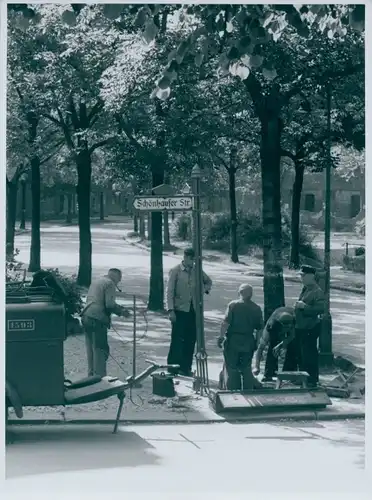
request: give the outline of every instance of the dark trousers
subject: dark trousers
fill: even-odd
[[[191,372],[196,340],[196,321],[194,308],[192,306],[189,312],[175,311],[176,317],[176,321],[172,324],[171,341],[167,361],[168,364],[173,364],[180,365],[180,371],[187,373]]]
[[[295,339],[288,344],[283,365],[283,371],[297,371],[299,366],[298,343]],[[278,369],[278,358],[274,357],[273,350],[279,343],[279,338],[275,341],[270,341],[269,343],[265,366],[265,370],[264,375],[267,378],[271,378],[277,375]]]
[[[295,329],[295,339],[287,346],[287,353],[282,371],[296,371],[300,370],[309,373],[309,384],[317,384],[319,379],[318,341],[321,326],[319,324],[311,329]]]
[[[106,366],[110,351],[108,343],[107,330],[107,325],[106,325],[99,321],[89,317],[83,316],[82,321],[85,333],[86,346],[88,366],[88,376],[97,375],[103,377],[107,375]]]
[[[319,366],[318,343],[319,336],[320,336],[321,325],[320,323],[313,328],[304,330],[299,328],[296,332],[299,340],[299,365],[301,371],[306,371],[309,375],[309,385],[317,384],[319,380]]]
[[[274,341],[270,340],[268,347],[267,355],[266,358],[264,376],[266,378],[270,378],[274,377],[277,373],[278,369],[278,359],[274,356],[273,351],[273,350],[279,342],[279,339],[274,339],[277,341]]]
[[[256,346],[256,342],[253,336],[252,336],[250,345],[243,350],[229,338],[225,341],[223,355],[224,353],[224,365],[223,370],[220,376],[220,386],[224,389],[232,391],[247,390],[252,390],[261,386],[261,385],[253,375],[252,372],[252,360]]]

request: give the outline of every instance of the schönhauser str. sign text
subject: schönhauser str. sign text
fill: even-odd
[[[134,198],[133,202],[133,206],[136,210],[145,211],[185,211],[193,209],[193,200],[192,196],[168,196],[164,197],[156,196],[140,196]]]

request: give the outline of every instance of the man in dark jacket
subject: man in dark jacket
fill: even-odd
[[[260,364],[264,350],[268,346],[265,369],[265,375],[262,381],[270,381],[276,375],[278,368],[278,359],[282,351],[286,351],[285,359],[283,367],[283,371],[287,371],[288,363],[287,349],[289,344],[295,339],[295,320],[293,307],[280,307],[273,312],[266,324],[256,353],[254,375],[258,375],[260,371]]]
[[[320,316],[325,312],[325,298],[324,293],[317,283],[316,278],[316,269],[311,266],[303,266],[301,269],[301,278],[304,285],[299,298],[295,305],[295,320],[296,338],[298,339],[299,351],[299,360],[298,364],[301,371],[306,371],[309,375],[308,385],[311,387],[317,386],[319,379],[318,340],[320,335],[321,327],[321,321]]]
[[[239,291],[240,298],[229,303],[226,311],[224,320],[221,326],[221,330],[218,342],[219,347],[223,347],[224,361],[224,366],[220,378],[220,386],[229,390],[251,390],[261,386],[252,373],[252,361],[255,350],[263,328],[263,317],[261,307],[252,301],[253,288],[249,285],[245,284],[240,286]]]

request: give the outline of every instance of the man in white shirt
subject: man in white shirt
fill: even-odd
[[[195,294],[196,290],[195,285],[195,267],[194,265],[195,255],[192,247],[184,250],[184,257],[182,262],[170,270],[166,293],[167,309],[172,326],[171,342],[167,361],[169,365],[180,365],[180,374],[188,376],[192,376],[192,363],[196,340],[196,327],[195,308],[196,298]],[[203,276],[204,292],[207,293],[211,290],[212,282],[210,278],[203,271]]]

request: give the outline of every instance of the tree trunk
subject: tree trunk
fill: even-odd
[[[228,172],[229,174],[229,198],[230,204],[231,226],[231,234],[230,238],[231,252],[231,261],[235,263],[239,262],[238,252],[237,233],[237,218],[236,197],[235,182],[235,178],[236,172],[234,167],[230,167]]]
[[[30,259],[28,270],[30,272],[38,272],[41,268],[41,241],[40,236],[41,202],[41,185],[40,162],[39,157],[35,156],[31,159],[30,166],[31,164],[31,186],[32,202],[31,225],[31,236]]]
[[[103,221],[105,217],[104,212],[104,194],[101,190],[100,195],[100,220]]]
[[[88,152],[84,149],[79,154],[77,158],[77,165],[78,181],[77,190],[78,212],[79,238],[79,268],[77,280],[79,285],[88,287],[91,283],[92,273],[92,243],[91,238],[90,215],[91,176],[92,176],[91,158]]]
[[[164,247],[166,248],[170,248],[170,239],[169,220],[169,212],[167,211],[165,211],[163,216],[164,236]]]
[[[138,225],[139,227],[138,221],[139,223],[138,218],[139,217],[135,214],[133,217],[133,229],[135,233],[138,233],[139,228]]]
[[[267,115],[261,121],[261,146],[260,150],[261,164],[262,196],[263,253],[264,259],[264,314],[266,321],[275,309],[285,305],[282,259],[281,249],[282,245],[281,236],[281,207],[280,174],[281,144],[280,146],[282,124],[278,114],[271,112],[267,112]]]
[[[76,195],[75,192],[72,196],[73,203],[72,210],[72,217],[76,217]]]
[[[73,199],[73,195],[72,193],[68,193],[67,196],[67,210],[66,223],[70,224],[71,222],[72,224],[72,213]]]
[[[291,241],[290,264],[290,268],[298,269],[300,265],[300,254],[299,250],[300,236],[300,218],[301,198],[303,185],[304,173],[304,163],[296,161],[295,164],[295,177],[293,185],[291,216]]]
[[[151,233],[152,229],[151,225],[152,215],[150,211],[147,216],[147,238],[149,242],[151,239]]]
[[[142,238],[140,239],[145,239],[146,235],[145,234],[145,216],[141,214],[139,217],[139,236]]]
[[[65,201],[65,196],[64,194],[60,194],[59,199],[59,212],[57,213],[62,214],[63,214]]]
[[[22,204],[21,209],[21,218],[20,225],[19,229],[24,230],[26,229],[26,183],[23,179],[21,182],[21,200]]]
[[[11,261],[14,257],[15,247],[14,243],[15,239],[15,229],[17,209],[17,203],[18,181],[14,182],[8,182],[7,180],[6,187],[7,204],[6,223],[6,257],[7,261]]]
[[[162,243],[162,212],[153,212],[151,216],[151,259],[150,282],[150,288],[148,309],[152,311],[160,311],[164,310],[164,287],[163,266]],[[152,176],[152,188],[164,183],[164,170],[155,170],[153,167]]]

